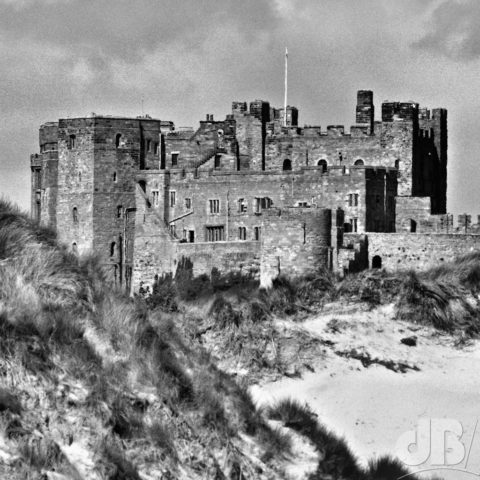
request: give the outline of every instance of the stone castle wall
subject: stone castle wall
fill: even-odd
[[[368,233],[368,267],[374,266],[374,257],[379,257],[381,261],[381,267],[391,271],[398,270],[419,270],[434,267],[446,262],[453,261],[457,258],[468,253],[480,250],[480,235],[445,234],[425,233],[416,234],[396,233],[385,234],[379,233]]]
[[[324,132],[318,127],[298,127],[298,110],[289,106],[287,127],[282,124],[283,113],[261,100],[252,101],[248,113],[246,102],[234,102],[231,113],[223,121],[214,121],[212,114],[195,129],[174,130],[173,124],[148,117],[130,118],[99,116],[62,120],[43,125],[40,130],[40,153],[31,157],[32,179],[32,213],[40,222],[57,227],[60,240],[80,252],[94,249],[111,268],[112,275],[123,284],[138,284],[142,276],[153,279],[156,274],[174,272],[180,258],[190,258],[196,273],[210,273],[213,267],[222,272],[239,268],[257,276],[260,267],[268,279],[282,271],[294,275],[324,266],[357,269],[368,263],[369,236],[360,237],[346,249],[336,237],[343,231],[369,235],[373,232],[438,233],[445,224],[447,142],[446,111],[438,108],[431,113],[413,103],[386,102],[382,106],[382,122],[374,122],[373,92],[360,91],[357,98],[356,119],[360,124],[352,126],[348,135],[342,125],[330,125]],[[340,225],[336,214],[333,228],[322,215],[340,208],[342,212]]]
[[[288,208],[269,211],[265,220],[265,232],[262,239],[261,274],[261,285],[267,288],[271,286],[272,280],[281,275],[294,278],[303,275],[314,274],[320,270],[331,267],[332,257],[332,219],[331,210],[323,209]]]

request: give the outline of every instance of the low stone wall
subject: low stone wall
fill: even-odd
[[[405,270],[409,269],[418,270],[434,267],[442,264],[442,262],[452,261],[461,256],[476,251],[480,251],[480,235],[466,234],[437,234],[433,233],[413,234],[392,233],[388,234],[376,233],[368,233],[368,267],[376,266],[390,270]]]
[[[179,262],[183,258],[189,259],[193,264],[193,274],[197,276],[202,274],[206,274],[210,275],[213,268],[217,269],[220,273],[225,274],[230,272],[239,273],[257,278],[259,277],[261,244],[257,241],[240,241],[236,242],[213,242],[191,243],[178,243],[176,253]]]

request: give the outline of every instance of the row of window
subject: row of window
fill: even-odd
[[[225,226],[222,225],[218,226],[207,226],[205,233],[205,240],[208,242],[212,242],[225,241]],[[183,231],[182,242],[187,243],[195,243],[195,231],[193,230],[184,229]],[[238,239],[245,241],[247,240],[247,228],[243,226],[238,228]],[[258,241],[261,239],[261,226],[257,226],[253,228],[253,240]],[[170,224],[170,231],[175,237],[176,233],[176,229],[175,224]]]
[[[283,168],[282,166],[283,171],[291,171],[292,169],[292,163],[290,159],[285,159],[283,163]],[[327,171],[328,164],[327,160],[323,159],[322,159],[317,162],[317,166],[318,166],[322,167],[322,171],[325,172]],[[363,166],[365,162],[361,159],[357,159],[354,163],[355,166]],[[340,163],[343,159],[343,158],[340,151],[339,156]]]
[[[148,139],[143,141],[142,142],[143,146],[143,150],[147,153],[153,153],[158,156],[159,152],[159,142]],[[67,148],[71,150],[72,149],[76,148],[77,144],[76,134],[72,134],[68,136],[67,144]],[[122,134],[118,133],[115,138],[115,146],[117,149],[125,146],[125,142],[122,139]]]
[[[79,222],[78,208],[77,207],[73,207],[72,212],[72,220],[74,224],[78,224]],[[116,214],[116,218],[120,219],[123,218],[123,207],[122,205],[118,205],[115,210]]]
[[[225,241],[225,226],[207,226],[206,229],[206,241],[209,242]],[[242,226],[238,228],[238,240],[247,240],[247,228]],[[255,226],[253,230],[253,239],[258,242],[261,238],[261,226]]]
[[[273,205],[272,199],[268,197],[254,197],[253,208],[254,213],[259,213],[263,210],[271,208]],[[218,214],[220,211],[220,199],[208,199],[208,210],[210,214]],[[244,198],[237,199],[237,209],[238,213],[247,213],[248,201]],[[169,191],[169,203],[170,207],[176,207],[176,191]],[[152,194],[153,206],[159,206],[159,190],[152,190]],[[192,208],[192,198],[187,197],[184,204],[185,208],[189,210]]]

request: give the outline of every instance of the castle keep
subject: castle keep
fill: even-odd
[[[358,91],[354,124],[348,131],[341,125],[299,127],[297,108],[275,109],[267,101],[233,102],[231,113],[218,122],[209,113],[196,130],[187,128],[176,129],[173,123],[146,117],[126,118],[96,115],[47,123],[40,127],[40,153],[31,156],[32,182],[32,217],[57,229],[59,238],[77,252],[96,251],[110,268],[113,279],[135,290],[141,281],[150,284],[156,275],[173,272],[182,258],[189,258],[196,274],[235,271],[260,277],[264,286],[281,273],[297,276],[325,266],[343,272],[370,267],[407,268],[438,262],[435,245],[441,245],[443,260],[477,246],[477,235],[469,235],[464,243],[454,235],[446,211],[447,165],[447,111],[440,108],[430,111],[413,102],[383,102],[380,121],[375,120],[372,91]]]

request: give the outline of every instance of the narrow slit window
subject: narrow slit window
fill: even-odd
[[[220,209],[219,207],[220,203],[219,204],[219,199],[212,199],[210,200],[209,201],[209,209],[211,214],[215,214],[219,213]]]
[[[156,207],[160,206],[159,205],[159,191],[157,190],[152,190],[152,195],[153,205]]]

